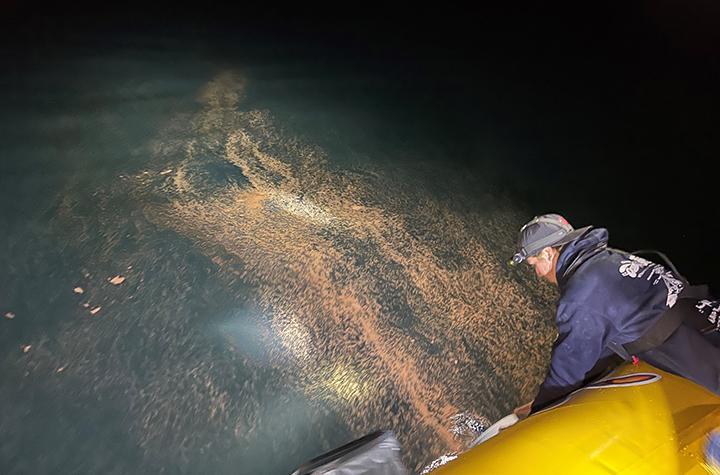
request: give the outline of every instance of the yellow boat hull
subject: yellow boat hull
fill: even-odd
[[[712,430],[720,426],[720,397],[687,380],[662,371],[644,363],[635,366],[623,365],[600,382],[578,390],[562,403],[540,412],[508,428],[434,471],[432,475],[451,474],[596,474],[600,475],[619,474],[708,474],[703,462],[704,437]]]

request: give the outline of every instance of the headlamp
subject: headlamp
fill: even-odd
[[[524,250],[520,252],[515,254],[512,258],[512,259],[508,261],[508,265],[511,266],[516,266],[523,262],[525,259],[525,254]]]

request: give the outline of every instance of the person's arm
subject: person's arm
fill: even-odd
[[[587,374],[603,354],[603,350],[610,330],[610,326],[605,318],[577,307],[571,307],[566,305],[558,308],[559,334],[554,345],[549,369],[545,379],[532,403],[532,412],[536,412],[551,403],[577,389],[583,382]]]

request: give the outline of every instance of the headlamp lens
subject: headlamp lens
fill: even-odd
[[[511,266],[515,266],[521,263],[524,259],[522,253],[516,253],[513,257],[508,263]]]

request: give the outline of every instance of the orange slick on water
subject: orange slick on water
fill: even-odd
[[[687,380],[662,371],[644,363],[637,365],[623,365],[608,376],[575,392],[565,400],[516,424],[436,470],[432,474],[603,474],[710,474],[704,462],[703,452],[707,433],[720,426],[720,397]]]

